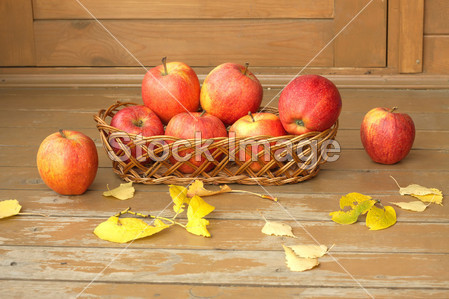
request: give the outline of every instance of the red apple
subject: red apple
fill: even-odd
[[[409,115],[402,113],[394,113],[396,107],[392,109],[384,108],[374,108],[367,113],[363,119],[360,131],[362,143],[366,151],[373,161],[383,164],[394,164],[406,157],[412,147],[415,136],[415,128],[414,123]]]
[[[180,113],[190,111],[197,111],[199,107],[200,86],[198,78],[194,70],[184,63],[180,62],[175,62],[165,63],[165,57],[162,64],[149,70],[144,77],[142,84],[142,98],[145,105],[155,112],[165,125],[172,117]]]
[[[234,63],[224,63],[213,69],[208,75],[202,84],[200,99],[201,107],[209,113],[219,118],[226,125],[230,125],[241,117],[246,115],[249,111],[256,112],[260,105],[262,100],[263,92],[262,86],[254,74],[248,70],[248,63],[245,67]]]
[[[323,131],[330,128],[337,120],[341,111],[342,103],[340,94],[336,86],[329,80],[321,76],[315,75],[304,75],[296,78],[285,87],[280,96],[279,103],[279,111],[280,119],[286,131],[291,134],[298,135],[313,131]]]
[[[84,193],[94,180],[97,172],[98,164],[98,157],[96,147],[92,139],[80,132],[65,130],[61,130],[58,132],[50,135],[44,139],[39,148],[37,155],[37,164],[38,170],[42,179],[46,185],[56,192],[63,195],[79,195]]]
[[[111,121],[111,126],[112,126],[130,134],[141,135],[141,137],[148,137],[158,135],[164,135],[164,128],[162,122],[154,112],[149,108],[143,105],[138,105],[134,106],[129,106],[118,111],[113,117]],[[140,145],[136,143],[136,147],[131,147],[130,154],[139,161],[144,162],[149,160],[149,156],[145,158],[141,155],[145,154]],[[122,149],[115,139],[110,139],[110,142],[116,153]],[[122,142],[127,145],[131,142],[130,138],[126,137],[121,139]],[[129,162],[129,155],[126,160],[126,151],[125,154],[122,158],[124,162]]]
[[[165,135],[172,136],[184,139],[194,139],[197,141],[196,137],[200,134],[203,141],[210,138],[221,137],[227,137],[227,132],[223,123],[216,117],[212,115],[196,112],[191,113],[181,113],[173,117],[168,124],[166,128]],[[185,157],[192,156],[189,160],[193,165],[198,166],[204,163],[207,159],[204,154],[198,157],[195,157],[195,153],[193,149],[182,150],[178,153],[180,157]],[[196,170],[189,165],[183,164],[177,169],[183,173],[192,173]],[[172,156],[170,159],[171,163],[175,163],[178,161]],[[206,169],[206,171],[210,171],[213,167],[211,163]],[[213,155],[214,151],[212,149],[209,154]]]
[[[236,137],[245,137],[265,135],[274,137],[281,136],[285,135],[286,133],[279,118],[275,115],[271,113],[259,113],[251,114],[251,111],[249,114],[241,118],[234,123],[230,128],[229,133],[234,132]],[[262,165],[256,161],[250,164],[250,169],[257,173],[261,168],[262,170]],[[264,149],[263,145],[251,147],[252,155],[255,157],[258,153]],[[251,158],[245,151],[245,161],[251,160],[252,156]],[[260,157],[259,159],[264,159],[264,157]],[[240,159],[237,156],[236,159]],[[274,167],[275,165],[271,166]]]

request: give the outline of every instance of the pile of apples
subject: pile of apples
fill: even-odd
[[[146,74],[142,83],[142,97],[144,105],[131,106],[122,109],[112,118],[111,125],[123,131],[145,137],[164,135],[185,139],[194,139],[200,131],[202,140],[218,137],[227,137],[229,132],[234,132],[236,137],[246,137],[262,135],[270,136],[299,135],[313,131],[323,131],[331,127],[338,119],[342,106],[341,97],[335,85],[326,78],[316,75],[304,75],[292,80],[281,93],[279,101],[279,117],[271,113],[257,113],[263,99],[263,88],[256,76],[248,68],[248,63],[244,66],[233,63],[224,63],[213,69],[206,77],[201,87],[197,75],[191,67],[181,62],[167,62],[163,59],[163,64],[150,69]],[[184,163],[177,169],[184,173],[191,173],[195,170]],[[203,156],[200,161],[189,159],[192,164],[199,166],[206,160]],[[252,163],[251,168],[255,171],[260,170],[258,163]]]

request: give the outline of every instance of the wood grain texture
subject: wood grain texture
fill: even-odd
[[[423,69],[423,41],[424,19],[424,0],[400,0],[400,21],[399,44],[399,71],[402,73],[420,73]]]
[[[387,39],[387,1],[375,1],[371,2],[364,0],[336,0],[335,5],[335,21],[334,34],[336,34],[348,24],[347,28],[336,38],[334,48],[334,66],[339,67],[345,66],[358,67],[386,67],[386,57],[387,49],[386,45]],[[369,2],[370,4],[359,16],[358,14]],[[352,22],[350,21],[357,15],[358,15]]]
[[[33,23],[33,17],[32,4],[30,0],[1,0],[0,5],[0,66],[32,66],[35,62],[35,56]]]
[[[424,36],[424,72],[432,74],[449,74],[449,35],[436,35],[432,36]]]
[[[449,35],[449,22],[447,21],[447,17],[449,13],[449,1],[443,0],[426,0],[424,4],[425,6],[424,13],[425,11],[424,24],[424,33],[427,35],[438,34],[445,35]]]
[[[243,64],[248,60],[252,66],[278,66],[305,65],[326,42],[332,37],[332,21],[328,20],[172,20],[132,20],[128,21],[106,20],[102,23],[109,30],[145,65],[159,65],[161,57],[168,56],[169,60],[182,61],[193,66],[213,66],[230,61]],[[35,25],[37,66],[138,66],[137,62],[124,50],[94,21],[36,21]],[[332,50],[324,52],[312,65],[316,66],[332,66]]]
[[[221,2],[202,0],[197,1],[189,0],[171,0],[167,1],[141,0],[126,1],[122,0],[83,0],[83,5],[94,15],[99,19],[217,19],[242,18],[333,18],[334,0],[283,0],[279,1],[265,0],[255,2],[237,1],[236,0]],[[91,19],[90,15],[77,3],[71,0],[33,0],[34,13],[35,19]]]

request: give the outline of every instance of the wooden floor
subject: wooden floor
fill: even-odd
[[[4,88],[0,89],[0,200],[18,199],[23,207],[23,212],[44,213],[51,217],[21,216],[0,220],[0,298],[61,298],[74,297],[82,291],[81,297],[210,298],[327,298],[449,298],[449,202],[442,207],[433,205],[421,214],[397,209],[398,223],[391,228],[380,231],[368,231],[363,221],[349,226],[338,225],[330,220],[329,212],[337,210],[339,197],[350,192],[359,192],[378,198],[384,203],[409,200],[399,196],[396,185],[389,176],[393,175],[403,186],[413,183],[441,189],[447,198],[449,191],[449,90],[342,89],[343,108],[337,140],[342,144],[342,154],[338,161],[324,165],[317,177],[304,183],[266,188],[279,199],[279,203],[245,195],[221,195],[206,199],[217,208],[209,217],[211,238],[198,237],[176,228],[133,243],[125,250],[126,244],[116,244],[98,239],[93,233],[94,228],[108,217],[129,206],[136,211],[157,214],[170,203],[168,187],[137,185],[135,197],[127,202],[101,196],[107,185],[116,186],[122,181],[111,171],[111,164],[99,143],[99,135],[92,117],[94,113],[118,100],[141,101],[139,88]],[[85,195],[72,197],[60,196],[48,189],[39,177],[35,160],[40,141],[60,128],[82,131],[95,140],[99,149],[100,167],[95,181]],[[359,128],[363,116],[369,109],[380,106],[398,106],[400,111],[409,113],[415,121],[417,132],[414,148],[406,159],[396,165],[388,166],[372,163],[361,146]],[[333,245],[332,255],[321,258],[318,268],[302,273],[290,272],[286,265],[281,244],[314,243],[307,230],[320,244]],[[282,221],[291,225],[298,240],[268,236],[260,233],[264,222],[258,210],[268,219]],[[232,186],[261,193],[265,193],[259,186]],[[265,90],[265,102],[273,97],[280,89]],[[171,208],[167,208],[162,215],[171,216]]]

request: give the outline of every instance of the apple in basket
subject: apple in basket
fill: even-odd
[[[360,131],[362,143],[366,151],[373,161],[383,164],[394,164],[406,157],[412,147],[415,136],[415,128],[413,120],[409,115],[402,113],[395,113],[396,107],[392,109],[384,108],[375,108],[369,111],[365,116],[362,122]]]
[[[126,163],[130,161],[130,155],[140,162],[145,162],[150,160],[150,157],[142,147],[143,143],[139,143],[139,138],[143,141],[143,137],[147,137],[160,135],[164,135],[164,128],[162,122],[154,112],[149,108],[143,105],[135,105],[126,107],[118,111],[113,117],[111,121],[111,126],[130,134],[138,135],[134,142],[135,146],[132,146],[132,139],[126,136],[121,138],[120,136],[114,137],[114,135],[118,133],[112,133],[109,137],[109,142],[113,148],[114,152],[118,155],[118,158]],[[116,141],[117,137],[121,142]]]
[[[262,86],[254,74],[248,70],[248,63],[245,67],[238,64],[230,63],[224,63],[213,69],[206,77],[202,85],[200,99],[201,107],[209,113],[217,117],[226,125],[231,125],[241,117],[246,115],[249,111],[256,112],[262,102],[263,92]]]
[[[95,144],[92,139],[80,132],[65,130],[61,130],[52,134],[45,138],[38,149],[37,158],[37,165],[40,176],[46,185],[56,192],[63,195],[79,195],[84,193],[94,180],[98,169],[98,156]]]
[[[197,111],[199,107],[200,86],[198,78],[194,70],[184,63],[180,62],[172,62],[166,63],[166,59],[164,56],[163,64],[150,69],[146,74],[142,82],[142,98],[145,105],[155,112],[165,125],[171,118],[177,114],[188,111]]]
[[[245,116],[236,121],[231,127],[229,131],[230,137],[232,132],[234,132],[236,137],[245,137],[265,135],[274,137],[286,135],[286,133],[279,118],[275,115],[271,113],[257,113],[253,114],[250,112]],[[244,161],[250,160],[253,158],[257,158],[257,154],[261,152],[264,148],[264,146],[261,142],[260,145],[251,146],[250,143],[246,148],[251,147],[251,153],[252,157],[245,151]],[[264,164],[258,161],[253,161],[249,166],[252,171],[257,172],[262,169]],[[268,161],[272,158],[270,155],[266,156],[264,155],[258,158],[260,160]],[[245,150],[246,149],[237,149],[236,159],[241,161],[242,157],[240,157],[240,150]],[[270,168],[273,168],[277,165],[274,165]],[[271,146],[268,143],[266,145]]]
[[[213,156],[215,151],[213,150],[202,153],[200,150],[190,149],[182,150],[183,145],[188,147],[195,146],[184,139],[195,139],[195,142],[199,142],[199,137],[202,140],[197,149],[206,145],[206,140],[210,138],[221,137],[227,137],[227,133],[226,128],[220,119],[203,111],[202,113],[198,112],[185,113],[181,113],[173,117],[168,124],[166,128],[165,135],[180,138],[182,139],[175,142],[172,148],[172,154],[169,161],[174,164],[180,161],[188,161],[199,168],[204,162],[207,162],[207,153]],[[184,163],[177,169],[183,173],[194,173],[196,169]],[[211,162],[205,169],[206,172],[211,170],[215,166]],[[220,159],[217,156],[215,160]]]
[[[340,114],[342,105],[341,97],[337,88],[330,80],[318,75],[304,75],[296,78],[285,87],[280,96],[279,103],[279,113],[280,119],[286,131],[291,134],[298,135],[314,131],[323,131],[330,128],[337,120]]]

